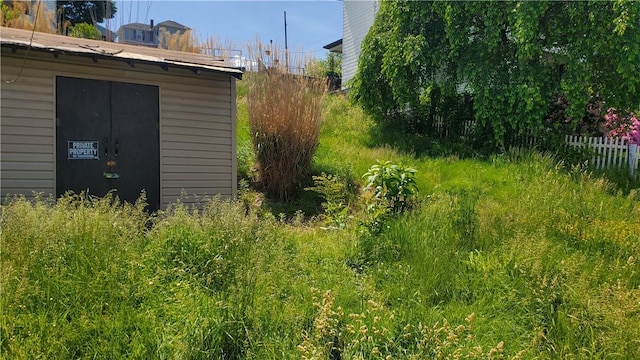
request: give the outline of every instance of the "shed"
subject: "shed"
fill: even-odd
[[[0,92],[0,191],[3,201],[9,194],[23,194],[28,197],[37,192],[59,196],[70,190],[77,192],[86,190],[91,194],[101,196],[112,190],[122,199],[133,203],[144,189],[151,210],[163,208],[183,195],[219,195],[233,198],[237,189],[236,152],[236,80],[241,78],[242,70],[211,56],[47,34],[2,27],[0,31],[1,48],[0,69],[2,81]]]

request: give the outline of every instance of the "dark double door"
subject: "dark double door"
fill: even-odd
[[[88,191],[90,195],[103,196],[111,191],[122,200],[134,203],[144,189],[151,212],[157,210],[160,205],[159,156],[159,92],[157,86],[67,77],[56,77],[56,192],[58,197],[70,190],[75,192]]]

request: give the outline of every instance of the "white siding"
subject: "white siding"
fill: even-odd
[[[343,54],[342,77],[343,89],[347,85],[349,80],[355,75],[357,68],[357,64],[361,49],[361,44],[364,38],[373,24],[378,7],[377,1],[371,0],[345,0],[343,3]]]
[[[101,60],[95,65],[90,59],[75,57],[66,58],[62,56],[57,60],[52,55],[42,55],[31,52],[29,57],[44,57],[39,60],[26,60],[19,80],[10,84],[2,83],[0,91],[0,135],[0,182],[2,201],[10,194],[23,194],[29,196],[35,191],[55,195],[55,76],[65,76],[146,84],[158,86],[160,91],[160,186],[161,206],[165,207],[183,194],[194,195],[219,195],[232,198],[236,192],[235,115],[235,78],[221,74],[209,74],[195,75],[191,71],[171,68],[166,72],[156,66],[136,65],[134,70],[125,63]],[[15,56],[3,48],[1,73],[3,79],[14,79],[20,71],[23,53],[19,51]]]

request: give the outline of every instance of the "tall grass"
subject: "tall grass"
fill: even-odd
[[[141,236],[147,218],[142,209],[144,200],[136,206],[120,206],[112,203],[109,198],[96,199],[79,195],[63,197],[54,204],[45,199],[37,199],[33,204],[19,198],[4,205],[2,214],[1,291],[2,327],[0,352],[4,358],[35,358],[39,357],[62,358],[83,357],[99,351],[106,357],[115,356],[126,349],[124,335],[134,335],[136,314],[134,310],[139,294],[136,290],[141,283],[140,273],[142,260],[139,254],[144,245]]]
[[[2,215],[1,292],[0,359],[57,358],[189,358],[193,359],[224,358],[243,359],[248,343],[246,311],[252,300],[253,282],[250,271],[253,247],[260,244],[261,231],[254,216],[246,216],[241,204],[209,199],[201,210],[191,209],[179,204],[150,218],[144,212],[144,198],[135,206],[119,204],[108,198],[98,199],[72,194],[56,201],[15,199],[5,204]]]
[[[235,49],[235,45],[230,40],[224,41],[211,37],[204,39],[200,38],[194,30],[187,30],[183,32],[178,31],[172,34],[162,27],[158,35],[158,47],[170,50],[193,53],[204,54],[218,58],[229,60],[235,55],[238,55],[241,51]]]
[[[214,359],[359,359],[488,358],[545,359],[549,358],[640,359],[640,273],[638,269],[640,221],[638,188],[618,193],[613,184],[579,167],[566,171],[550,157],[530,151],[512,151],[484,161],[455,158],[413,158],[387,146],[375,146],[366,132],[358,131],[359,112],[341,98],[330,98],[326,106],[317,166],[332,175],[352,171],[360,177],[377,158],[414,163],[421,196],[411,211],[386,219],[381,233],[362,232],[361,219],[366,215],[362,195],[356,197],[343,226],[326,227],[324,222],[278,219],[256,203],[246,207],[239,202],[204,199],[197,209],[177,204],[150,217],[142,211],[143,205],[118,205],[109,200],[67,195],[61,199],[12,200],[2,204],[0,251],[0,359],[56,358]]]
[[[2,8],[3,12],[0,18],[2,22],[2,26],[21,29],[30,30],[47,33],[61,33],[60,29],[57,29],[55,25],[56,14],[54,11],[47,9],[41,0],[35,2],[17,1],[13,1],[10,7],[3,4]]]
[[[296,192],[310,177],[312,160],[319,143],[322,107],[326,91],[326,86],[323,80],[290,73],[281,60],[290,55],[286,53],[275,54],[272,48],[267,56],[266,49],[258,42],[252,56],[258,64],[263,64],[259,72],[247,78],[248,84],[247,105],[253,146],[259,168],[259,183],[268,196],[284,201],[292,199]],[[280,59],[279,64],[274,63],[276,58]]]
[[[170,50],[194,53],[201,53],[201,47],[199,39],[190,29],[183,32],[179,31],[173,34],[162,28],[158,35],[158,47]]]

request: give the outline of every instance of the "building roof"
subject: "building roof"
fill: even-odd
[[[194,73],[205,71],[229,74],[239,79],[243,76],[243,70],[224,60],[207,55],[131,45],[63,36],[18,29],[2,27],[0,34],[0,42],[2,47],[8,47],[15,50],[19,48],[29,48],[33,51],[49,52],[56,56],[61,54],[91,57],[96,63],[100,59],[120,60],[127,63],[133,67],[135,63],[146,64],[156,64],[168,72],[170,67],[191,69]]]
[[[147,24],[136,22],[132,23],[126,24],[121,25],[119,29],[118,30],[119,33],[120,29],[126,28],[131,29],[142,30],[151,31],[152,29],[150,26],[150,24]]]
[[[323,47],[323,48],[335,53],[342,53],[342,49],[343,39],[340,39],[324,46]]]
[[[185,30],[189,30],[191,29],[181,24],[171,20],[167,20],[157,23],[155,26],[155,28],[163,27],[171,27],[180,29]]]

